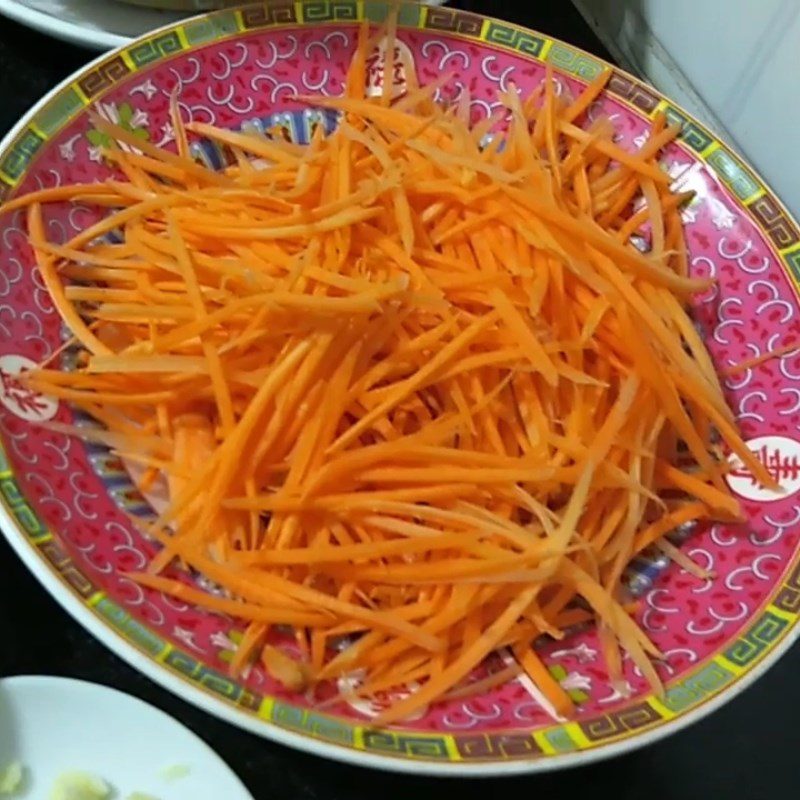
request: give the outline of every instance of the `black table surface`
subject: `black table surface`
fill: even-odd
[[[330,762],[276,745],[231,727],[170,694],[130,668],[72,620],[45,592],[6,545],[0,540],[0,675],[44,673],[79,678],[113,686],[162,708],[197,732],[232,766],[258,800],[308,799],[357,800],[378,796],[385,800],[429,799],[444,791],[465,799],[484,797],[485,793],[571,797],[579,790],[593,792],[613,791],[613,798],[681,798],[773,798],[796,793],[800,777],[798,714],[800,710],[800,646],[793,649],[757,683],[713,715],[659,743],[612,760],[562,772],[492,780],[433,779],[380,773]],[[41,95],[88,60],[92,54],[40,36],[0,17],[0,138]],[[504,16],[607,57],[605,50],[567,0],[523,3],[514,6],[483,0],[460,0],[459,7]]]

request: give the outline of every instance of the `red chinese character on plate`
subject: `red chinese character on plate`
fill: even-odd
[[[36,363],[30,359],[19,355],[0,356],[0,401],[6,409],[23,419],[33,422],[41,422],[53,419],[58,409],[58,403],[53,399],[39,393],[29,387],[21,377],[24,372],[36,367]]]
[[[397,40],[394,46],[391,61],[391,95],[393,99],[405,93],[409,83],[409,76],[415,75],[415,67],[413,54],[409,48],[404,42]],[[384,37],[366,58],[366,95],[373,97],[382,95],[386,71],[388,41]]]
[[[784,436],[761,436],[747,442],[748,447],[780,487],[780,492],[763,486],[737,455],[731,454],[730,459],[731,469],[726,477],[728,484],[735,493],[749,500],[767,502],[785,499],[800,490],[800,442]]]

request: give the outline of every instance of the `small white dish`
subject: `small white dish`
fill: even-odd
[[[232,771],[201,739],[163,712],[135,698],[104,686],[69,679],[46,676],[20,676],[0,680],[0,771],[12,761],[19,761],[25,769],[24,790],[20,796],[31,800],[48,797],[57,777],[67,772],[83,772],[100,777],[114,789],[114,797],[123,800],[136,791],[163,800],[253,800],[252,796]],[[170,780],[170,769],[176,775]]]
[[[48,35],[89,49],[104,51],[128,44],[133,39],[149,31],[177,20],[186,15],[131,6],[111,0],[0,0],[0,14]]]
[[[192,12],[185,13],[161,11],[118,2],[114,0],[0,0],[0,14],[48,35],[88,49],[104,51],[129,44],[134,39],[150,31],[190,15]],[[427,0],[431,5],[442,5],[447,0]]]

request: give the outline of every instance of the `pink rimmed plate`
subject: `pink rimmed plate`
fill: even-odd
[[[371,728],[382,702],[329,706],[317,712],[308,697],[289,694],[256,667],[242,683],[230,680],[225,669],[241,633],[231,620],[208,614],[134,585],[123,574],[147,566],[155,547],[136,532],[127,515],[148,515],[149,504],[134,488],[124,466],[106,451],[48,431],[36,422],[74,417],[70,408],[27,392],[15,376],[59,347],[62,331],[27,245],[21,213],[3,215],[0,205],[0,516],[7,539],[50,592],[88,629],[133,665],[179,695],[253,732],[329,757],[375,767],[440,774],[506,774],[576,764],[630,749],[677,730],[733,696],[764,671],[799,634],[800,586],[798,539],[800,520],[800,353],[788,352],[727,381],[726,390],[747,441],[780,482],[783,492],[766,492],[739,466],[729,478],[747,513],[749,524],[733,529],[718,525],[683,533],[683,551],[717,577],[705,583],[653,557],[631,564],[627,581],[643,601],[639,620],[666,657],[659,667],[668,691],[658,698],[628,662],[625,687],[610,687],[591,629],[543,650],[550,669],[579,705],[575,720],[559,720],[530,683],[518,680],[477,698],[438,705],[391,731]],[[170,145],[169,96],[178,88],[185,115],[228,127],[281,127],[288,138],[303,142],[316,125],[334,126],[336,117],[297,106],[289,99],[296,94],[340,92],[362,17],[383,21],[389,4],[370,0],[307,1],[263,4],[206,15],[157,32],[94,62],[44,98],[0,144],[0,199],[43,186],[102,179],[108,174],[99,151],[103,136],[91,127],[90,108],[157,144]],[[683,211],[694,274],[716,276],[716,287],[696,299],[695,317],[720,368],[783,346],[797,338],[800,231],[778,200],[738,156],[672,103],[624,73],[615,72],[607,91],[589,114],[611,116],[623,146],[639,146],[659,109],[685,124],[680,141],[666,151],[663,162],[681,189],[693,189],[697,198]],[[391,73],[400,84],[413,69],[422,84],[447,71],[455,73],[451,90],[469,86],[475,116],[490,114],[498,90],[513,84],[527,93],[543,79],[547,62],[556,70],[557,91],[574,93],[606,66],[596,58],[542,34],[461,11],[403,4],[400,15],[400,39]],[[86,207],[56,207],[47,212],[51,235],[65,238],[91,224],[94,212]],[[370,60],[370,86],[378,86],[384,73],[378,59]],[[196,154],[213,166],[220,155],[213,148],[200,144]]]

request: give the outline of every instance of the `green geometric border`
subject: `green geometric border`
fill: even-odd
[[[714,141],[713,137],[700,126],[694,122],[685,114],[671,104],[667,104],[664,110],[665,116],[670,124],[680,123],[682,127],[680,138],[697,154],[701,154],[705,151],[712,145]]]
[[[653,696],[620,711],[577,723],[570,722],[534,732],[445,735],[371,729],[255,694],[218,671],[209,668],[141,624],[95,586],[72,561],[58,540],[43,524],[22,495],[10,465],[0,445],[0,501],[16,522],[19,532],[58,577],[101,620],[143,654],[206,693],[276,726],[322,741],[378,755],[421,761],[477,763],[539,758],[593,748],[655,728],[702,705],[752,670],[797,627],[800,611],[800,554],[796,556],[788,577],[762,609],[756,621],[722,652],[668,686],[663,698]],[[145,67],[193,49],[252,31],[308,25],[349,25],[365,20],[382,22],[391,4],[382,0],[278,0],[209,14],[137,41],[82,73],[35,114],[30,124],[0,156],[0,201],[12,195],[42,146],[87,106],[106,94],[114,85]],[[737,198],[750,219],[775,241],[798,242],[800,234],[797,224],[741,159],[695,120],[634,77],[615,69],[607,91],[639,114],[651,116],[660,111],[683,126],[681,138],[693,155],[706,163]],[[518,26],[461,11],[403,3],[400,9],[400,28],[436,31],[477,44],[517,53],[584,80],[590,80],[608,65],[584,51]],[[800,285],[800,248],[792,245],[778,253],[796,290]]]

